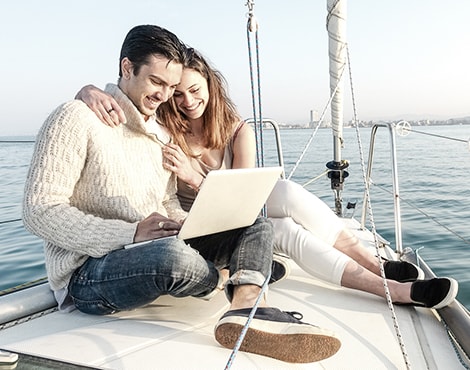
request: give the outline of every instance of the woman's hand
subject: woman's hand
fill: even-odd
[[[138,242],[161,238],[163,237],[172,236],[177,234],[181,228],[181,224],[164,216],[163,216],[156,212],[154,212],[149,216],[140,222],[139,222],[134,238],[134,242]]]
[[[164,168],[165,168],[175,173],[178,177],[181,180],[188,184],[192,188],[197,190],[202,182],[204,178],[202,175],[195,171],[191,164],[190,160],[178,145],[172,143],[168,143],[163,149],[163,154],[166,160],[163,164]]]
[[[124,112],[112,96],[92,85],[86,85],[78,92],[75,98],[81,100],[86,103],[91,110],[95,113],[102,122],[111,127],[115,127],[122,123],[126,123],[126,118]]]

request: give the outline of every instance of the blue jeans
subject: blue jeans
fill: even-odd
[[[188,240],[188,244],[175,238],[166,238],[141,246],[129,249],[118,249],[100,258],[90,258],[74,273],[68,286],[69,292],[77,309],[85,313],[102,315],[136,308],[152,302],[161,295],[167,294],[177,297],[195,296],[202,297],[213,291],[217,287],[219,276],[218,269],[228,267],[231,273],[230,285],[245,284],[253,284],[261,286],[269,273],[272,261],[273,231],[271,222],[264,218],[258,218],[252,226]],[[232,290],[229,286],[227,291],[230,299]]]
[[[271,221],[263,217],[258,217],[252,226],[219,233],[197,238],[190,239],[186,241],[191,247],[197,250],[206,259],[213,262],[217,269],[228,268],[230,272],[230,278],[226,286],[226,293],[230,302],[233,295],[233,286],[251,284],[262,286],[266,278],[271,273],[274,233]]]

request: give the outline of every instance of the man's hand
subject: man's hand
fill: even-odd
[[[180,223],[163,216],[155,212],[140,222],[137,227],[136,233],[134,237],[134,242],[138,242],[170,236],[176,235],[182,227]]]

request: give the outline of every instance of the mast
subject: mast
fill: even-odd
[[[348,162],[341,158],[341,150],[343,146],[343,81],[342,77],[346,68],[346,7],[347,3],[346,0],[327,0],[327,27],[329,43],[329,62],[330,84],[330,93],[333,97],[331,104],[331,122],[333,137],[333,151],[334,159],[326,164],[329,170],[328,175],[331,181],[331,187],[335,195],[335,211],[338,215],[342,216],[342,205],[341,192],[343,188],[344,179],[348,176],[348,172],[344,170],[348,167]]]

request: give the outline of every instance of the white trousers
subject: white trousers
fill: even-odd
[[[339,285],[347,263],[351,260],[348,256],[334,248],[333,246],[339,234],[344,227],[343,223],[327,205],[317,197],[306,190],[300,185],[289,180],[279,180],[267,201],[267,215],[273,223],[275,236],[274,251],[287,255],[291,258],[306,272],[325,281]]]

